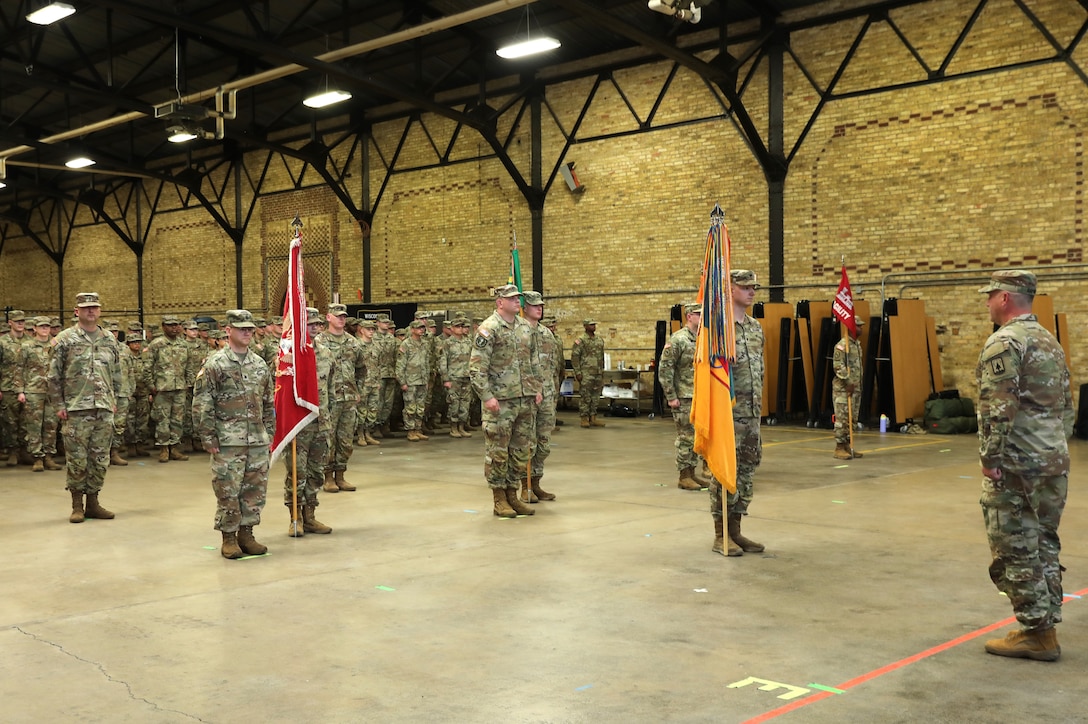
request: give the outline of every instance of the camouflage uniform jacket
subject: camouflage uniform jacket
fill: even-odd
[[[316,337],[329,351],[332,359],[330,374],[330,403],[356,402],[360,398],[362,386],[365,376],[365,366],[362,347],[356,338],[346,333],[335,335],[328,332],[323,332]]]
[[[980,356],[976,372],[979,390],[978,420],[981,462],[983,467],[1028,475],[1061,475],[1069,472],[1068,438],[1072,435],[1074,415],[1069,375],[1063,350],[1055,338],[1038,323],[1035,314],[1025,314],[1009,320],[990,336]]]
[[[427,384],[431,369],[431,343],[425,337],[417,341],[410,337],[401,342],[398,352],[396,366],[396,375],[399,385],[422,385]]]
[[[278,362],[280,346],[282,335],[267,334],[260,354],[268,366],[270,370],[276,370],[278,367]]]
[[[21,347],[16,372],[14,394],[27,393],[48,394],[48,379],[53,353],[53,348],[49,340],[43,342],[33,338]]]
[[[315,356],[319,393],[319,408],[318,429],[326,432],[332,429],[333,422],[329,412],[330,408],[332,369],[334,362],[333,354],[323,342],[319,341],[321,334],[314,339]]]
[[[117,391],[121,386],[120,345],[111,334],[100,328],[90,335],[78,325],[62,330],[53,340],[53,356],[49,377],[50,402],[56,409],[70,411],[107,410],[111,412],[115,411]]]
[[[696,336],[686,325],[685,326],[671,336],[669,340],[663,348],[660,359],[659,378],[666,400],[683,399],[692,399],[694,392],[694,357],[697,343]]]
[[[469,375],[469,367],[472,350],[472,341],[466,336],[459,339],[453,338],[447,341],[442,350],[439,366],[441,377],[443,382],[468,379]]]
[[[0,335],[0,391],[7,392],[15,389],[16,368],[18,364],[22,347],[28,340],[29,334],[17,339],[10,333]]]
[[[557,379],[557,385],[561,385],[566,376],[566,370],[565,347],[563,339],[559,334],[553,332],[553,336],[555,340],[557,348],[556,357],[557,355],[556,363],[557,367],[556,371]]]
[[[386,333],[379,331],[374,336],[373,341],[377,342],[381,345],[378,352],[379,370],[379,376],[382,378],[396,378],[396,365],[397,353],[399,342],[392,333]]]
[[[172,340],[164,335],[152,340],[145,351],[144,380],[149,389],[155,392],[182,390],[188,386],[186,372],[190,351],[189,347],[180,335]]]
[[[133,397],[147,397],[150,393],[144,375],[144,370],[146,361],[142,352],[136,353],[125,345],[121,352],[122,356],[126,353],[129,355],[133,371],[134,387]],[[201,364],[203,363],[203,359],[201,359]]]
[[[605,347],[603,339],[596,335],[591,335],[584,333],[579,339],[575,340],[572,350],[571,357],[572,367],[576,374],[584,375],[597,376],[603,372],[604,366],[604,353]]]
[[[535,338],[528,323],[522,317],[515,317],[513,322],[507,323],[496,311],[482,323],[476,331],[470,362],[470,377],[474,388],[481,401],[485,402],[490,399],[504,400],[537,395],[543,391]]]
[[[117,392],[118,398],[130,398],[134,396],[137,388],[137,375],[142,374],[142,367],[139,360],[125,344],[119,344],[119,362],[121,369],[121,385]]]
[[[835,346],[833,356],[833,367],[836,379],[844,383],[860,384],[862,374],[862,363],[863,363],[861,346],[857,338],[839,339]],[[846,367],[849,360],[849,368]]]
[[[381,384],[380,365],[380,357],[383,349],[382,343],[377,340],[376,335],[368,341],[361,339],[359,340],[363,353],[363,361],[365,369],[365,373],[364,386],[375,386]]]
[[[763,356],[764,336],[760,322],[746,314],[742,322],[735,322],[736,357],[731,369],[736,400],[733,412],[734,419],[761,418],[761,413],[764,376],[764,360]]]
[[[186,338],[185,343],[189,350],[185,368],[186,386],[190,387],[194,386],[196,377],[204,363],[207,354],[205,354],[207,347],[203,340]]]
[[[556,357],[560,352],[554,336],[548,328],[540,323],[532,327],[536,343],[539,368],[542,379],[542,394],[549,399],[554,399],[559,392],[559,380],[556,374],[557,367],[556,362]]]
[[[250,352],[240,356],[227,346],[209,357],[198,374],[194,391],[193,413],[194,431],[201,439],[205,447],[258,446],[268,447],[274,431],[274,404],[273,379],[268,367],[260,355]]]

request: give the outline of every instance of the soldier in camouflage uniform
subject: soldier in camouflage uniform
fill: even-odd
[[[332,532],[332,528],[316,519],[316,509],[319,505],[318,494],[322,487],[329,450],[329,434],[331,430],[331,421],[329,417],[330,375],[333,362],[332,356],[327,348],[317,341],[323,319],[318,309],[307,307],[307,326],[310,339],[314,341],[319,397],[319,417],[305,426],[294,438],[297,459],[295,465],[297,476],[297,499],[301,514],[296,511],[292,513],[288,534],[291,537],[303,537],[305,533],[328,534]],[[292,463],[290,454],[283,454],[286,470],[284,489],[284,503],[290,512],[295,496],[292,489]],[[294,523],[300,519],[303,523],[301,528]]]
[[[457,438],[468,438],[473,435],[468,429],[471,382],[469,375],[469,365],[472,349],[472,342],[467,336],[469,323],[466,317],[458,317],[453,320],[451,327],[452,335],[443,346],[439,363],[439,368],[443,388],[447,391],[450,426],[450,436]]]
[[[1062,621],[1063,588],[1058,530],[1067,495],[1070,460],[1067,440],[1073,433],[1074,414],[1069,374],[1063,349],[1051,333],[1039,324],[1031,309],[1037,286],[1034,274],[1022,270],[994,271],[990,283],[978,291],[986,294],[991,320],[1001,327],[988,338],[979,359],[976,374],[979,386],[978,430],[983,478],[981,505],[992,558],[988,573],[998,589],[1008,597],[1020,627],[1003,638],[986,641],[985,650],[991,654],[1055,662],[1061,653],[1054,626]]]
[[[151,416],[155,443],[160,449],[158,461],[163,464],[173,460],[188,460],[188,456],[182,453],[180,444],[183,430],[188,385],[186,374],[190,351],[181,333],[181,320],[173,315],[167,315],[162,318],[163,335],[152,340],[145,351],[144,380],[152,396]]]
[[[542,489],[540,485],[544,472],[544,463],[551,453],[550,438],[555,426],[556,414],[556,403],[559,386],[556,358],[560,351],[550,330],[540,323],[544,313],[544,299],[538,291],[530,290],[523,293],[525,318],[532,329],[541,381],[542,400],[535,408],[534,423],[535,433],[533,453],[530,468],[530,480],[526,481],[523,474],[519,476],[521,481],[521,501],[532,503],[556,500],[555,495]]]
[[[401,343],[398,351],[396,367],[397,378],[403,394],[404,402],[403,419],[408,441],[418,441],[430,439],[422,430],[431,366],[430,351],[430,342],[423,337],[426,327],[424,320],[416,319],[410,325],[410,337]]]
[[[117,391],[116,406],[114,414],[114,431],[110,454],[109,464],[115,466],[127,466],[128,462],[121,455],[125,441],[125,432],[128,425],[133,403],[136,387],[135,375],[142,370],[128,350],[127,346],[119,341],[118,346],[119,362],[121,370],[121,385]],[[120,336],[120,326],[116,323],[112,323],[109,329],[117,340]]]
[[[532,515],[535,511],[518,498],[518,482],[533,453],[535,409],[542,401],[542,384],[535,339],[527,322],[519,316],[521,294],[515,285],[510,284],[495,288],[496,311],[479,326],[475,335],[470,363],[470,375],[473,386],[483,403],[483,418],[485,438],[485,479],[492,490],[495,515],[510,518],[519,514]]]
[[[684,490],[700,490],[703,486],[694,478],[695,468],[700,462],[699,457],[693,450],[695,432],[690,417],[692,400],[694,392],[694,357],[696,349],[696,340],[701,319],[701,305],[688,303],[685,307],[685,325],[671,336],[663,348],[658,367],[658,376],[664,395],[675,421],[677,432],[675,440],[676,464],[679,474],[677,486]]]
[[[381,405],[377,420],[378,428],[374,435],[378,439],[391,434],[390,421],[394,403],[395,393],[398,388],[396,377],[396,357],[400,342],[394,335],[392,322],[387,315],[382,314],[377,317],[378,331],[375,336],[375,341],[380,343],[379,358],[379,376],[381,380]]]
[[[182,448],[183,452],[191,452],[199,449],[199,444],[193,433],[192,402],[195,379],[205,360],[205,351],[206,347],[200,336],[199,325],[195,320],[189,319],[183,325],[185,343],[189,351],[186,364],[186,400],[183,410]]]
[[[23,407],[15,390],[16,371],[19,365],[22,346],[27,340],[25,332],[25,313],[21,310],[13,310],[8,315],[9,331],[0,336],[0,435],[2,447],[9,452],[7,464],[11,468],[19,464],[21,451],[25,450],[25,428],[23,422]]]
[[[226,311],[228,346],[209,357],[198,374],[194,391],[193,411],[195,431],[211,458],[212,484],[217,500],[217,509],[214,528],[222,533],[221,556],[230,559],[267,553],[267,547],[256,541],[252,529],[260,524],[261,512],[266,502],[271,439],[274,431],[274,384],[272,374],[262,358],[249,350],[255,327],[252,314],[243,308]]]
[[[832,391],[835,421],[834,429],[835,433],[836,447],[833,455],[835,459],[848,460],[854,458],[862,458],[863,454],[851,447],[851,428],[858,418],[861,402],[861,385],[863,360],[861,347],[857,336],[848,334],[836,343],[833,355],[833,370]],[[854,316],[858,335],[865,323],[861,318]]]
[[[133,369],[134,383],[134,390],[126,425],[124,440],[128,446],[129,457],[148,457],[149,453],[141,446],[148,441],[150,408],[150,392],[144,375],[143,338],[143,328],[139,322],[131,322],[128,327],[126,339],[126,347],[121,350],[122,360],[126,354]]]
[[[381,445],[376,436],[381,405],[382,383],[379,360],[383,344],[375,339],[377,324],[372,320],[362,319],[358,325],[358,336],[363,352],[365,375],[362,391],[363,398],[358,407],[357,416],[357,441],[359,445]]]
[[[559,387],[560,394],[556,395],[556,410],[562,398],[561,389],[563,381],[566,379],[566,362],[564,341],[558,331],[557,322],[557,318],[548,316],[541,320],[541,323],[551,331],[555,340],[556,346],[557,383]],[[564,425],[563,421],[557,417],[554,432],[558,432],[560,427]]]
[[[40,316],[33,320],[33,336],[22,347],[15,382],[19,400],[24,404],[24,422],[28,453],[34,457],[33,472],[62,469],[53,459],[56,449],[57,416],[49,403],[48,380],[53,353],[50,331],[50,321],[48,317]]]
[[[755,272],[748,270],[731,270],[731,305],[736,343],[734,363],[731,367],[735,404],[733,409],[737,470],[736,492],[728,494],[726,513],[728,517],[728,550],[723,550],[723,505],[721,484],[712,477],[709,486],[716,538],[712,550],[730,556],[740,556],[747,552],[763,552],[765,546],[741,535],[741,519],[746,514],[753,495],[753,475],[761,461],[762,449],[760,430],[764,373],[764,336],[761,325],[746,312],[754,303],[756,291],[759,287]]]
[[[604,341],[596,335],[596,320],[586,318],[583,323],[585,333],[573,343],[571,360],[576,379],[579,383],[579,402],[580,423],[583,428],[606,426],[604,422],[597,420],[597,411],[600,398],[603,392],[604,348]]]
[[[54,352],[49,375],[50,404],[62,423],[67,468],[66,485],[72,499],[71,523],[82,523],[86,518],[113,519],[115,514],[99,505],[99,495],[103,486],[113,434],[113,411],[116,405],[116,393],[121,384],[120,351],[119,343],[96,323],[101,313],[98,293],[87,292],[76,295],[77,325],[63,330],[53,341]]]
[[[326,316],[328,328],[317,337],[318,341],[326,347],[331,355],[329,418],[330,422],[330,451],[323,489],[327,492],[355,491],[356,487],[344,479],[348,460],[352,454],[356,421],[356,409],[362,398],[361,390],[365,375],[362,347],[356,338],[346,333],[345,322],[347,315],[346,306],[342,304],[329,304]]]
[[[262,357],[274,374],[278,367],[278,359],[279,351],[283,330],[283,316],[272,316],[265,327],[266,333],[265,343],[262,352]]]
[[[438,364],[441,351],[446,339],[438,333],[436,320],[427,317],[424,321],[426,325],[424,340],[428,343],[430,364],[423,422],[423,432],[429,435],[434,433],[434,429],[447,410],[445,389],[441,383]]]

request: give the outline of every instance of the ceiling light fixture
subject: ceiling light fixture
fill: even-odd
[[[341,90],[325,90],[325,91],[311,96],[303,100],[303,104],[311,108],[321,108],[335,104],[352,98],[352,93]]]
[[[53,2],[26,15],[26,20],[32,23],[45,26],[52,24],[69,16],[75,13],[75,9],[72,5],[62,2]]]
[[[74,169],[80,169],[95,165],[96,162],[92,159],[85,157],[78,157],[68,160],[65,164],[66,167]]]
[[[186,123],[179,123],[179,124],[168,126],[166,130],[169,135],[167,140],[172,143],[184,143],[198,138],[200,134],[193,127]]]
[[[553,37],[543,35],[538,23],[538,36],[532,36],[531,27],[532,19],[530,7],[526,4],[526,34],[523,40],[515,30],[515,39],[496,50],[497,55],[505,59],[515,59],[530,56],[562,47],[560,41]],[[518,28],[520,31],[520,22]]]
[[[5,188],[6,188],[7,184],[1,181],[0,182],[0,189]]]

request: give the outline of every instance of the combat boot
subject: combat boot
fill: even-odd
[[[722,519],[714,519],[715,529],[715,539],[711,551],[722,555],[726,555],[724,548],[724,523]]]
[[[548,492],[544,491],[540,488],[540,484],[541,476],[533,476],[531,479],[531,489],[538,499],[544,501],[552,501],[556,500],[556,496]]]
[[[407,434],[407,440],[412,442],[419,441],[420,439],[417,434],[414,430],[409,430]]]
[[[742,515],[730,513],[728,519],[728,531],[730,539],[738,545],[743,551],[748,553],[761,552],[765,551],[765,546],[759,543],[745,537],[741,533],[741,523]]]
[[[139,457],[137,450],[137,447],[135,443],[129,443],[127,447],[127,453],[130,458]]]
[[[391,437],[391,428],[389,422],[384,422],[386,423],[381,424],[379,429],[376,435],[379,439],[383,439],[386,437]]]
[[[345,471],[339,470],[334,472],[334,482],[339,490],[347,492],[353,492],[357,490],[357,487],[345,481],[344,477]]]
[[[30,454],[26,448],[20,448],[18,452],[18,457],[20,465],[25,465],[29,466],[34,464],[35,457]]]
[[[44,466],[45,470],[51,471],[62,470],[61,466],[56,463],[53,459],[51,455],[45,455],[43,459]]]
[[[374,437],[373,432],[370,428],[364,429],[364,436],[368,445],[381,445],[380,441]]]
[[[296,511],[292,511],[291,505],[287,507],[289,514],[292,518],[289,522],[288,537],[304,537],[305,533],[305,528],[300,505]]]
[[[355,446],[360,447],[367,446],[368,442],[364,434],[361,431],[355,442]]]
[[[472,434],[469,430],[465,423],[459,423],[458,426],[460,431],[463,438],[471,438]]]
[[[169,462],[170,458],[170,447],[167,445],[160,446],[160,451],[158,459],[158,463],[165,463]]]
[[[429,436],[426,434],[424,434],[422,430],[415,430],[417,440],[428,440]]]
[[[535,515],[535,510],[523,503],[518,499],[517,488],[504,488],[504,492],[507,501],[511,508],[519,515]]]
[[[857,458],[859,459],[863,457],[863,454],[855,449],[851,449],[850,451],[852,455],[853,458]]]
[[[34,464],[32,468],[32,472],[44,472],[44,464],[42,458],[36,458]]]
[[[590,428],[590,420],[589,416],[584,415],[580,417],[580,428]]]
[[[6,467],[14,467],[18,466],[19,462],[19,457],[17,451],[12,451],[9,456],[6,462]]]
[[[72,512],[69,519],[70,523],[82,523],[85,519],[85,515],[83,497],[83,493],[79,491],[71,490],[72,506]]]
[[[172,460],[182,461],[186,461],[190,458],[181,452],[178,448],[179,446],[172,445],[168,447],[169,451],[169,459]]]
[[[326,469],[325,474],[324,483],[322,489],[324,492],[333,493],[339,492],[339,488],[334,481],[334,472],[330,469]]]
[[[1001,656],[1017,658],[1026,658],[1039,661],[1057,661],[1061,653],[1054,628],[1050,627],[1046,629],[1027,631],[1014,631],[1009,633],[1002,639],[988,640],[985,644],[985,649],[988,653]]]
[[[460,431],[458,425],[455,423],[450,425],[450,429],[449,436],[456,438],[462,438],[463,436]]]
[[[306,533],[323,534],[328,534],[332,532],[332,528],[321,522],[316,519],[316,506],[312,505],[307,505],[303,507],[303,513],[304,529]]]
[[[242,552],[247,555],[262,555],[268,552],[267,546],[262,545],[254,538],[253,531],[253,526],[240,526],[237,535],[237,543]]]
[[[537,497],[529,487],[529,483],[523,480],[520,484],[520,500],[526,503],[538,503],[539,499]]]
[[[135,444],[135,457],[149,457],[151,456],[150,452],[146,450],[142,447],[140,441]]]
[[[119,446],[111,448],[109,465],[118,466],[127,466],[128,462],[123,458],[121,456]]]
[[[842,460],[847,460],[851,459],[851,455],[845,443],[837,443],[833,456],[835,459]]]
[[[494,505],[493,514],[497,516],[508,518],[514,518],[518,515],[510,506],[506,498],[505,490],[500,488],[492,488]],[[80,521],[72,521],[75,522],[82,522]]]
[[[236,532],[230,532],[222,531],[222,541],[221,554],[224,558],[231,559],[240,559],[244,554],[239,546]]]
[[[86,498],[85,517],[93,519],[113,519],[116,514],[104,508],[99,504],[98,497],[98,493],[87,493]]]
[[[694,479],[694,467],[689,467],[681,470],[679,476],[677,487],[683,490],[699,490],[702,488],[701,484]]]
[[[606,423],[598,420],[596,415],[590,416],[590,427],[599,427],[601,428],[606,427]]]

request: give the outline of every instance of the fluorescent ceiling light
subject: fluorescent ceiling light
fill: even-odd
[[[561,47],[561,43],[555,38],[542,36],[511,44],[501,47],[496,51],[499,56],[506,59],[514,59],[536,54],[556,49]]]
[[[181,123],[172,125],[167,128],[168,137],[168,141],[172,143],[184,143],[198,138],[200,134],[195,131],[197,130],[185,123]]]
[[[0,189],[4,188],[6,187],[6,183],[0,181]]]
[[[308,97],[303,101],[304,105],[313,108],[321,108],[341,102],[352,98],[352,94],[348,92],[340,90],[331,90]]]
[[[26,15],[27,21],[40,25],[49,25],[69,16],[75,13],[75,9],[72,5],[62,2],[53,2],[48,5]]]
[[[77,157],[66,162],[65,165],[70,168],[75,169],[85,168],[96,164],[95,160],[85,157]]]

